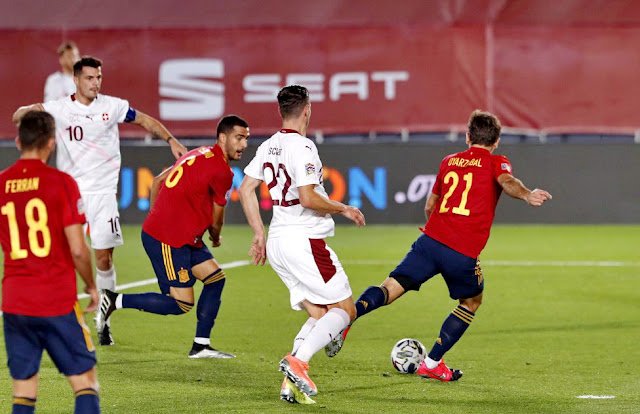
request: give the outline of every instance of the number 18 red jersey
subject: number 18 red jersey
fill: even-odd
[[[467,256],[477,259],[487,242],[502,188],[496,179],[502,174],[512,174],[510,162],[506,157],[492,154],[484,148],[472,147],[468,150],[445,157],[441,164],[432,192],[440,197],[423,231],[426,235]]]
[[[85,223],[85,218],[81,198],[76,182],[67,174],[49,167],[39,160],[29,159],[20,159],[12,166],[0,173],[0,240],[4,254],[4,275],[2,283],[2,310],[7,313],[29,316],[60,316],[70,312],[77,301],[76,272],[64,228],[71,225]]]

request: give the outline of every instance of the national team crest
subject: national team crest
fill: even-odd
[[[102,116],[102,120],[106,122],[109,121],[110,118],[108,113],[103,113]]]
[[[310,163],[309,163],[305,165],[306,174],[309,175],[311,175],[315,173],[315,168],[314,164]]]
[[[185,283],[189,281],[189,274],[188,270],[181,268],[182,269],[178,271],[178,274],[180,283]]]

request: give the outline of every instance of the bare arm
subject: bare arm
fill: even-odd
[[[300,202],[303,207],[311,209],[324,214],[340,214],[353,222],[359,227],[366,225],[364,216],[358,208],[335,201],[322,196],[314,191],[315,184],[298,187]]]
[[[426,202],[425,207],[425,214],[427,221],[430,217],[430,216],[433,212],[438,201],[440,197],[441,196],[431,193]]]
[[[221,206],[214,202],[213,204],[212,219],[212,223],[209,229],[210,239],[212,242],[212,247],[219,247],[221,244],[221,232],[224,221],[224,217],[225,207]]]
[[[95,281],[93,277],[91,257],[83,231],[81,224],[74,224],[63,228],[68,242],[75,267],[78,273],[82,279],[85,285],[84,290],[90,297],[90,302],[84,312],[91,312],[97,309],[99,298]]]
[[[186,148],[174,137],[171,134],[164,125],[154,118],[136,110],[136,117],[131,123],[141,126],[150,133],[153,137],[162,139],[168,143],[175,158],[177,159],[188,152]]]
[[[551,194],[544,190],[539,189],[529,190],[522,182],[522,181],[507,173],[499,175],[498,182],[502,187],[506,194],[514,198],[525,200],[530,206],[540,206],[547,200],[552,198]]]
[[[266,250],[265,231],[260,214],[258,200],[255,192],[262,181],[246,175],[239,189],[240,198],[244,213],[250,226],[254,233],[254,238],[249,253],[252,258],[252,263],[256,265],[264,265],[266,258]]]
[[[44,111],[44,106],[40,103],[35,103],[35,104],[19,107],[13,115],[12,118],[12,122],[18,125],[25,114],[30,111]]]
[[[159,191],[160,185],[166,178],[171,170],[171,167],[166,169],[160,174],[154,177],[151,188],[150,195],[150,209],[153,207]]]

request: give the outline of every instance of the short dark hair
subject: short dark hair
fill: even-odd
[[[58,47],[57,52],[59,56],[62,56],[65,51],[70,50],[77,49],[77,45],[75,43],[71,41],[66,41],[68,42],[64,42]]]
[[[279,92],[277,96],[279,107],[279,111],[283,120],[300,116],[304,107],[309,104],[309,93],[306,87],[298,85],[290,85],[282,88]]]
[[[79,77],[82,73],[83,67],[88,67],[99,68],[102,66],[102,62],[100,59],[89,56],[84,56],[73,65],[74,76]]]
[[[493,114],[476,109],[472,112],[468,122],[468,131],[471,144],[476,144],[486,146],[492,146],[499,139],[501,131],[501,124],[498,118]]]
[[[44,148],[50,138],[55,137],[55,122],[53,116],[46,112],[38,111],[28,111],[22,118],[19,125],[19,141],[23,152],[26,150],[40,149]]]
[[[249,128],[247,122],[241,118],[235,115],[228,115],[222,118],[221,118],[217,125],[216,139],[221,132],[227,134],[233,130],[235,126],[241,126],[239,127]]]

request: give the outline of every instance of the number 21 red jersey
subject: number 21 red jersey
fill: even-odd
[[[466,151],[449,155],[442,162],[432,192],[440,197],[423,231],[426,235],[467,256],[477,259],[487,242],[502,188],[496,179],[502,174],[512,174],[510,162],[506,157],[492,154],[484,148],[472,147]]]

